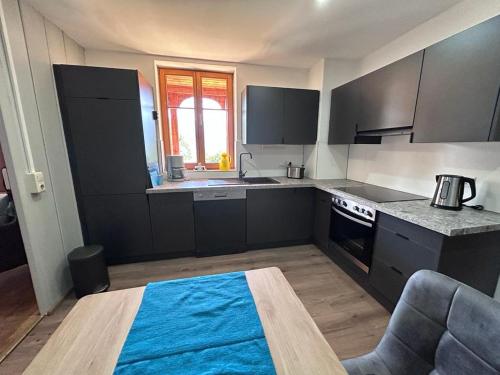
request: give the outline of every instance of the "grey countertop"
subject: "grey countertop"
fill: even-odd
[[[346,198],[354,198],[360,203],[372,207],[376,210],[440,233],[449,236],[454,236],[494,231],[500,231],[500,213],[489,211],[480,211],[465,207],[460,211],[452,211],[435,208],[430,206],[430,200],[424,200],[378,203],[345,193],[337,188],[364,185],[360,182],[343,179],[334,179],[316,180],[307,178],[300,180],[289,179],[285,177],[271,177],[281,183],[279,184],[232,185],[216,186],[208,186],[208,179],[177,182],[167,182],[162,185],[147,190],[148,194],[197,191],[208,189],[218,190],[223,189],[262,189],[296,187],[313,187]]]

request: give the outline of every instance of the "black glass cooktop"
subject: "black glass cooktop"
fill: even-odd
[[[403,192],[396,190],[381,187],[373,185],[366,184],[361,186],[347,187],[335,188],[338,190],[375,202],[379,203],[390,202],[407,201],[416,200],[424,200],[429,198],[421,196]]]

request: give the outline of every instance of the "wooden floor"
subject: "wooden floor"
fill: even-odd
[[[0,273],[0,362],[12,349],[33,327],[40,320],[29,269],[27,265],[23,265],[16,268]]]
[[[152,281],[162,280],[275,266],[280,268],[291,285],[340,359],[352,357],[371,351],[380,339],[387,325],[389,313],[318,249],[313,244],[286,248],[254,251],[233,255],[202,258],[188,258],[131,264],[110,267],[111,290],[140,286]],[[76,299],[71,295],[49,316],[45,317],[20,345],[0,364],[0,374],[19,374],[24,370],[74,304]]]

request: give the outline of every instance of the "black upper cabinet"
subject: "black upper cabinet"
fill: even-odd
[[[413,142],[454,142],[500,140],[497,124],[492,125],[500,87],[500,15],[451,37],[426,49],[423,66],[419,97],[417,105],[414,128]]]
[[[248,86],[243,93],[242,100],[242,107],[243,143],[248,144],[283,144],[284,130],[283,112],[284,98],[283,88]]]
[[[247,86],[242,95],[242,131],[244,144],[315,144],[317,135],[317,125],[319,105],[319,91],[312,90],[254,86]]]
[[[284,144],[312,144],[316,143],[317,135],[319,105],[319,91],[302,89],[284,89]]]
[[[359,107],[359,97],[358,80],[355,80],[332,90],[331,97],[331,104],[329,129],[328,144],[350,144],[354,143],[356,132],[356,126],[358,121]]]
[[[358,123],[358,131],[373,131],[409,127],[413,126],[413,122],[418,91],[420,76],[422,65],[423,51],[418,52],[369,74],[359,79],[360,107]]]

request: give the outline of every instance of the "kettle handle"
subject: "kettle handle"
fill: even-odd
[[[463,203],[467,202],[475,198],[476,194],[476,189],[475,180],[471,178],[463,177],[463,181],[464,185],[465,183],[469,184],[471,191],[471,196],[461,200],[462,204]]]

